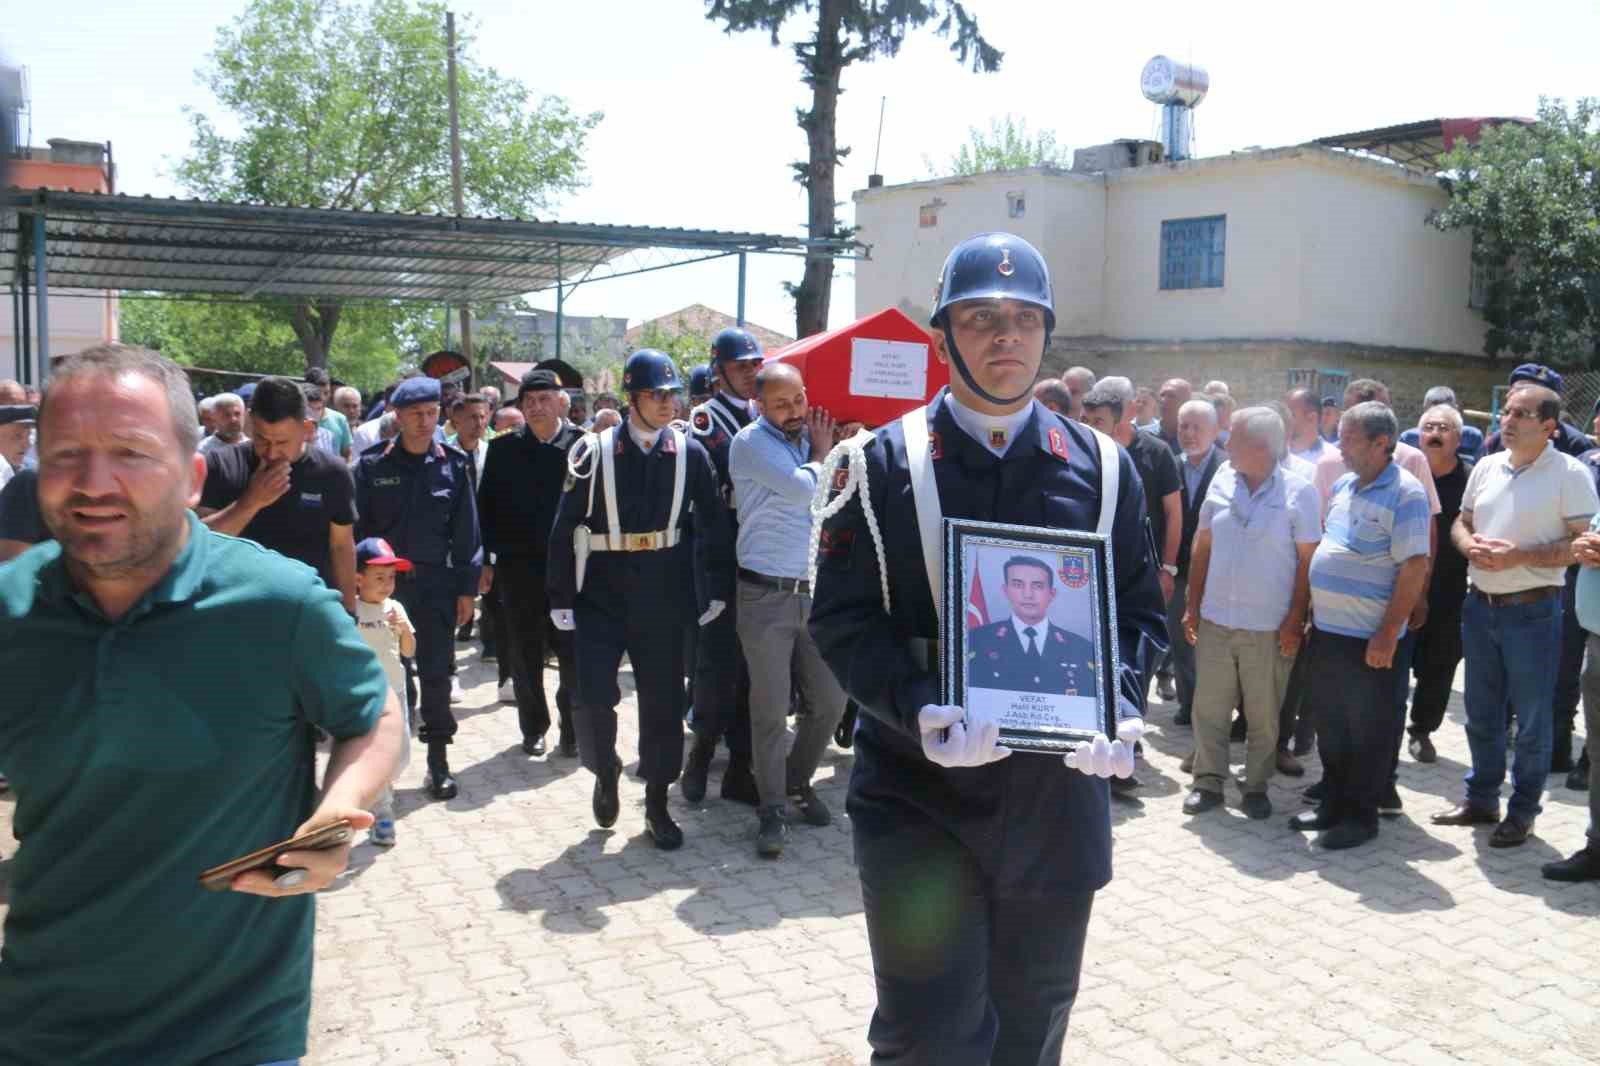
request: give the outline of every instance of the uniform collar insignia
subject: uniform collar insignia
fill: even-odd
[[[1004,448],[1007,441],[1007,431],[1002,427],[991,427],[989,431],[989,444],[991,448]]]

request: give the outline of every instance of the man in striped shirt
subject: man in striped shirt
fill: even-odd
[[[1393,461],[1399,431],[1395,416],[1386,404],[1365,401],[1347,409],[1340,419],[1338,448],[1350,471],[1332,485],[1324,534],[1312,558],[1310,578],[1314,625],[1307,653],[1307,709],[1315,721],[1324,768],[1320,805],[1290,818],[1291,829],[1322,832],[1319,842],[1327,849],[1353,848],[1377,835],[1379,802],[1388,787],[1393,740],[1402,723],[1403,706],[1395,701],[1396,648],[1405,634],[1407,620],[1423,592],[1428,574],[1431,524],[1428,499],[1422,484]]]

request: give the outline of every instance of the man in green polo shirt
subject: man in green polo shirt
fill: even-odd
[[[154,352],[110,344],[68,358],[55,370],[40,407],[38,500],[53,541],[35,546],[0,569],[0,744],[16,795],[15,826],[19,837],[0,958],[0,1061],[10,1066],[160,1064],[164,1066],[254,1066],[304,1055],[310,1000],[315,892],[344,870],[349,848],[281,854],[282,877],[258,871],[238,876],[231,892],[205,892],[196,875],[212,866],[341,818],[362,829],[398,757],[402,723],[384,674],[338,602],[310,568],[244,541],[209,531],[190,514],[205,474],[193,399],[181,370]],[[334,747],[322,790],[314,780],[313,724],[333,735]]]

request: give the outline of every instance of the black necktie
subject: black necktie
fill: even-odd
[[[1030,626],[1023,630],[1024,635],[1028,638],[1028,653],[1031,656],[1037,656],[1039,652],[1035,639],[1036,630]]]

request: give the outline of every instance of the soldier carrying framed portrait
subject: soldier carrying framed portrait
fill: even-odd
[[[985,710],[1001,723],[999,743],[1020,752],[1062,753],[1100,734],[1116,736],[1116,691],[1119,663],[1112,556],[1106,537],[1093,533],[946,518],[944,602],[940,665],[947,704]]]

